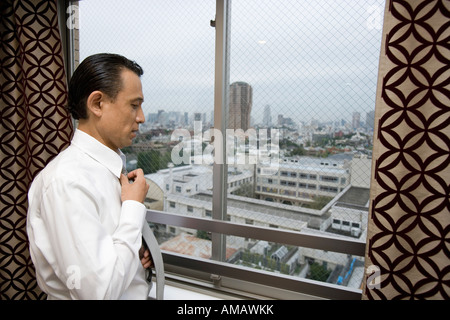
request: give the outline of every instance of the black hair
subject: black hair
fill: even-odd
[[[84,59],[76,69],[73,74],[70,80],[68,90],[68,108],[74,119],[87,119],[87,99],[92,92],[97,90],[106,94],[110,99],[114,100],[119,92],[122,88],[122,83],[121,74],[122,70],[126,69],[130,70],[140,77],[143,75],[143,69],[135,62],[117,54],[105,53],[98,53],[90,56]]]

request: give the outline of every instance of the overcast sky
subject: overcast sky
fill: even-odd
[[[281,113],[295,121],[351,119],[351,112],[359,111],[364,120],[366,112],[374,109],[382,19],[385,1],[379,0],[232,0],[230,83],[243,80],[253,86],[253,100],[252,117],[257,121],[261,120],[265,105],[271,105],[273,120]],[[215,30],[209,24],[215,17],[215,0],[126,0],[88,0],[79,2],[80,30],[80,53],[82,59],[91,54],[101,52],[113,52],[122,54],[138,62],[144,69],[143,83],[146,114],[157,110],[189,112],[208,112],[208,117],[213,108],[214,86],[214,44]]]

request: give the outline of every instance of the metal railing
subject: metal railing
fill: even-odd
[[[148,210],[146,217],[148,222],[204,230],[224,235],[232,235],[288,244],[303,247],[343,253],[351,255],[364,256],[365,252],[365,243],[357,240],[350,240],[329,236],[305,234],[301,232],[289,231],[249,225],[245,225],[224,221],[194,217],[152,210]],[[260,270],[243,267],[216,260],[203,259],[162,250],[162,254],[165,265],[171,265],[208,273],[212,275],[229,277],[238,280],[247,281],[267,286],[328,299],[357,300],[361,299],[362,290],[329,283],[297,277],[293,277]]]

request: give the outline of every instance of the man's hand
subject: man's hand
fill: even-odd
[[[129,200],[134,200],[143,203],[147,194],[149,187],[148,183],[147,183],[143,173],[142,169],[137,169],[128,173],[126,177],[123,173],[120,178],[121,187],[122,185],[121,198],[122,202]]]
[[[151,255],[149,249],[146,248],[146,245],[145,247],[144,244],[141,247],[140,251],[139,249],[139,258],[141,259],[141,263],[145,270],[146,269],[152,267],[154,267]]]

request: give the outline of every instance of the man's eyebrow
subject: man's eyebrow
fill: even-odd
[[[140,102],[141,103],[145,100],[141,97],[136,97],[138,98],[131,99],[130,102],[138,102],[139,103]]]

